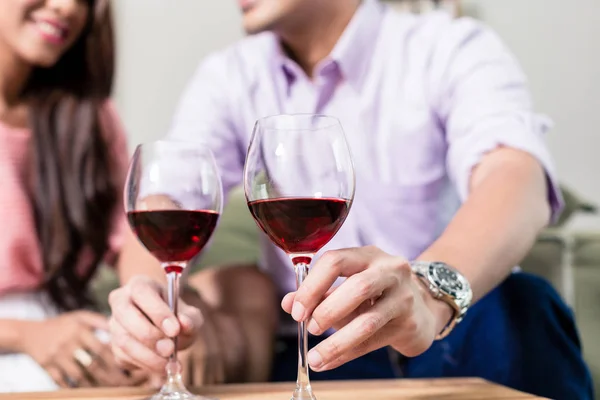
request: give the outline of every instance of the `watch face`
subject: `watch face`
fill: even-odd
[[[464,292],[469,290],[468,282],[459,274],[445,264],[437,263],[433,263],[430,267],[430,274],[436,284],[441,290],[454,297],[461,297]]]

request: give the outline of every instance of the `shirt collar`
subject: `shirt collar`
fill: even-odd
[[[363,0],[361,4],[347,26],[331,53],[317,67],[317,71],[330,71],[335,65],[347,81],[358,89],[361,87],[369,67],[375,46],[376,40],[379,34],[386,8],[377,0]],[[276,43],[276,62],[283,71],[289,85],[294,82],[297,74],[301,71],[298,65],[286,56],[278,40],[274,38]]]
[[[376,0],[363,0],[361,4],[332,51],[330,55],[331,59],[337,62],[345,79],[352,85],[359,89],[363,82],[368,70],[379,33],[381,28],[384,15],[384,6]]]

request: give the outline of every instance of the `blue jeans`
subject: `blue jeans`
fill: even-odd
[[[391,349],[380,349],[331,371],[310,374],[312,380],[376,379],[399,378],[478,377],[525,392],[557,400],[590,400],[594,399],[591,376],[582,358],[580,341],[572,313],[551,285],[542,279],[523,272],[512,275],[501,285],[472,307],[465,318],[446,339],[434,343],[428,351],[415,358],[399,358]],[[275,359],[272,377],[272,381],[292,381],[296,379],[297,357],[296,338],[280,339]],[[322,338],[310,337],[309,348],[315,346]]]

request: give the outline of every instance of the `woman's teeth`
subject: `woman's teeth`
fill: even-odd
[[[38,22],[38,26],[41,31],[46,34],[49,35],[53,36],[59,39],[60,39],[64,38],[65,32],[61,29],[47,22],[41,21],[42,22]]]

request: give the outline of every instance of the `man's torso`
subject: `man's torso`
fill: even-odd
[[[222,54],[230,65],[230,71],[240,71],[230,77],[235,103],[230,111],[241,155],[247,149],[255,120],[267,116],[281,114],[314,113],[332,115],[341,121],[351,150],[356,172],[356,195],[351,211],[343,227],[319,254],[330,249],[375,245],[388,252],[410,258],[416,257],[440,235],[459,205],[458,198],[447,176],[445,161],[447,147],[443,129],[432,105],[433,97],[429,92],[430,72],[426,66],[429,51],[426,34],[436,32],[418,24],[448,23],[449,17],[442,14],[433,15],[427,20],[412,16],[401,16],[386,10],[381,16],[381,25],[369,44],[365,43],[365,56],[370,60],[356,59],[362,72],[350,70],[349,79],[336,60],[322,62],[312,81],[281,53],[275,36],[268,33],[245,39]],[[295,289],[293,269],[288,257],[263,237],[263,267],[276,278],[282,293]],[[342,62],[353,61],[343,57],[347,49],[342,49]]]

